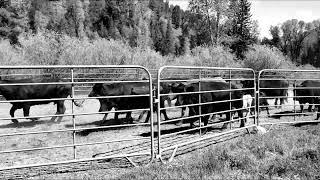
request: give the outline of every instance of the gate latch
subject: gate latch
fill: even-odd
[[[154,99],[154,103],[159,103],[159,98],[155,98],[157,99]]]

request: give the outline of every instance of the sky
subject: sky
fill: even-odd
[[[252,20],[258,20],[259,26],[260,36],[261,38],[266,37],[270,38],[271,36],[269,32],[270,26],[278,25],[282,23],[287,20],[294,19],[302,20],[306,22],[310,22],[317,19],[320,19],[320,0],[249,0],[251,3],[251,8]],[[169,0],[169,4],[179,5],[183,9],[187,9],[188,5],[188,0]]]

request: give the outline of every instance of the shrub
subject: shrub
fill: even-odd
[[[273,47],[273,48],[263,45],[252,45],[251,47],[245,55],[245,59],[243,61],[243,67],[251,68],[257,71],[259,71],[263,69],[286,69],[294,67],[294,64],[287,60],[283,55],[278,49]]]
[[[191,55],[192,55],[194,59],[194,63],[193,64],[197,66],[202,66],[221,67],[240,67],[240,63],[237,62],[235,57],[232,53],[221,46],[216,46],[206,47],[200,46],[193,49]]]
[[[0,59],[1,65],[21,65],[26,63],[23,60],[23,56],[20,52],[19,48],[15,48],[10,45],[9,41],[5,40],[1,40],[3,41],[0,41]]]

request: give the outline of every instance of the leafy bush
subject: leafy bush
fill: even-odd
[[[257,71],[259,71],[263,69],[289,69],[295,66],[294,65],[294,64],[283,56],[282,52],[280,51],[276,48],[263,45],[252,45],[251,47],[245,55],[245,59],[243,61],[243,67],[251,68]]]
[[[194,48],[191,53],[192,57],[194,58],[194,62],[193,64],[197,66],[202,66],[221,67],[240,67],[240,65],[236,60],[236,58],[232,53],[221,46],[216,46],[206,47],[201,46]]]
[[[15,48],[10,45],[9,41],[6,40],[0,41],[0,59],[1,65],[21,65],[26,63],[23,60],[23,53],[22,55],[19,51],[19,49]]]

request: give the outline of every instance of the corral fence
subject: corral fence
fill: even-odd
[[[121,114],[130,112],[145,111],[153,112],[152,81],[150,73],[146,68],[139,66],[15,66],[11,67],[1,66],[0,94],[5,98],[1,98],[0,105],[1,110],[0,123],[1,132],[0,137],[1,144],[0,153],[0,171],[20,168],[71,163],[116,158],[123,158],[131,164],[136,165],[130,157],[137,157],[144,156],[150,163],[154,157],[154,140],[153,133],[147,137],[140,137],[134,130],[124,133],[129,127],[138,130],[142,128],[149,128],[149,132],[153,132],[153,115],[148,122],[125,122],[124,118],[118,118],[124,122],[109,121],[101,123],[102,115],[111,116],[117,113]],[[88,97],[89,92],[93,90],[93,85],[131,83],[143,83],[147,90],[144,94],[133,94],[119,93],[115,96],[101,93],[95,97]],[[118,98],[123,99],[138,98],[145,97],[148,103],[147,107],[136,109],[129,109],[123,108],[115,111],[103,109],[99,109],[99,104],[108,103]],[[30,104],[45,104],[52,101],[58,104],[62,101],[66,107],[57,107],[57,113],[52,111],[52,106],[32,106],[29,114]],[[16,117],[8,117],[9,113],[13,115],[15,110],[23,108],[26,118],[19,110],[15,113]],[[123,148],[138,145],[142,145],[138,151]],[[110,130],[117,131],[113,135],[106,133]],[[75,107],[77,103],[82,103],[82,107]],[[70,96],[60,96],[59,93],[66,94]],[[16,82],[12,79],[24,79]],[[51,94],[44,97],[40,94]],[[99,91],[103,91],[104,86]],[[15,123],[10,123],[11,119]],[[88,134],[92,135],[88,139]],[[64,117],[64,120],[58,119]],[[100,135],[94,134],[103,133]]]
[[[318,113],[312,111],[319,111],[318,107],[320,104],[319,100],[320,92],[320,70],[299,70],[277,69],[264,69],[257,74],[257,89],[258,87],[257,95],[259,103],[257,110],[260,111],[268,107],[270,112],[269,114],[265,111],[259,113],[257,124],[263,126],[270,126],[270,129],[273,125],[282,124],[312,123],[320,122],[317,118]],[[267,101],[269,104],[261,103]],[[305,110],[302,111],[301,107]],[[307,106],[307,112],[305,111]]]
[[[176,103],[176,106],[168,107],[162,107],[158,105],[157,115],[158,119],[157,132],[158,142],[158,158],[162,159],[162,155],[166,154],[170,162],[177,152],[178,149],[191,144],[196,144],[207,140],[211,140],[215,137],[238,131],[247,130],[255,124],[256,114],[254,104],[247,107],[240,106],[234,107],[240,100],[242,103],[242,96],[235,96],[241,92],[246,92],[246,94],[252,94],[251,98],[254,102],[255,86],[244,88],[240,85],[242,81],[248,81],[255,85],[255,73],[252,69],[244,68],[229,68],[207,67],[169,66],[159,68],[157,86],[157,98],[155,102],[159,104],[164,99],[168,96],[178,99],[182,96],[193,96],[193,101],[185,104]],[[173,92],[160,91],[161,87],[165,87],[167,83],[173,86],[184,86],[184,90]],[[163,111],[172,111],[173,109],[178,110],[175,117],[168,120],[162,120],[161,115]],[[246,117],[242,117],[238,114],[236,117],[236,112],[240,110],[248,110],[251,109],[251,113],[247,113]],[[196,88],[196,90],[189,92],[185,90],[188,86]],[[229,123],[229,128],[221,132],[221,126],[224,126]],[[244,127],[239,128],[241,121],[247,121]],[[178,128],[172,128],[172,123],[181,124]],[[185,117],[184,111],[187,107],[190,113]],[[222,81],[222,87],[213,85]],[[211,129],[210,133],[204,133],[207,129]],[[207,119],[208,123],[203,123],[203,119]],[[213,105],[213,110],[207,107]],[[197,112],[192,114],[192,110]],[[210,101],[208,98],[212,98]],[[215,130],[219,132],[218,134]]]
[[[2,92],[0,102],[0,161],[0,176],[7,170],[82,162],[101,160],[112,163],[112,159],[121,159],[135,166],[147,164],[156,159],[171,161],[180,150],[187,151],[190,146],[196,149],[215,143],[222,136],[244,132],[258,125],[265,126],[277,124],[287,124],[303,122],[320,122],[315,120],[312,105],[319,107],[320,85],[308,86],[302,86],[307,81],[320,81],[320,70],[282,70],[266,69],[256,73],[251,69],[245,68],[192,67],[184,66],[164,66],[157,70],[149,70],[141,66],[0,66],[0,89],[13,90],[14,97],[9,98]],[[24,98],[16,98],[20,93],[19,89],[34,89],[34,93],[44,93],[54,86],[61,88],[70,88],[70,97],[56,97],[29,98],[38,96],[34,94]],[[65,101],[66,110],[61,113],[52,110],[52,105],[31,106],[30,113],[28,107],[22,107],[20,103],[29,104],[46,104],[50,101],[60,102]],[[105,94],[108,85],[125,84],[131,84],[128,91],[122,92],[121,88],[117,89],[116,94]],[[151,113],[156,111],[157,122],[151,114],[149,121],[140,119],[141,112],[146,111]],[[111,109],[102,109],[103,105],[117,101],[125,103]],[[138,90],[144,89],[143,93],[131,93],[136,84],[140,84]],[[239,102],[246,102],[251,99],[251,104],[239,107]],[[96,91],[96,96],[88,96],[95,89],[95,85],[101,88]],[[299,107],[308,106],[308,112],[301,112]],[[141,106],[141,101],[146,102],[142,97],[147,98],[147,106]],[[17,109],[14,119],[9,113]],[[276,101],[285,103],[279,108],[279,104],[274,105]],[[129,112],[135,121],[128,120]],[[170,98],[172,105],[164,103]],[[239,111],[245,111],[244,116],[240,115]],[[12,110],[11,105],[16,104],[16,108]],[[25,79],[22,81],[13,81],[16,79]],[[269,113],[263,109],[269,108]],[[81,103],[82,107],[75,106]],[[54,123],[50,120],[59,121]],[[21,112],[21,108],[26,111]]]

